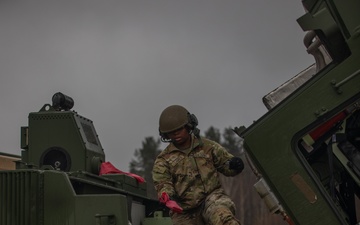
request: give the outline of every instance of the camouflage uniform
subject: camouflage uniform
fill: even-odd
[[[217,143],[205,138],[201,138],[202,145],[196,137],[192,135],[192,147],[187,150],[179,150],[171,143],[159,154],[154,164],[153,173],[154,184],[159,196],[164,191],[184,209],[182,214],[171,213],[173,223],[177,225],[193,225],[209,224],[213,225],[226,224],[240,224],[234,216],[235,206],[231,199],[226,195],[221,187],[218,171],[226,176],[234,176],[240,172],[230,170],[227,161],[233,157],[230,153]]]

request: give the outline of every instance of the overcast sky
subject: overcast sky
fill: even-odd
[[[0,130],[1,152],[20,154],[20,127],[28,125],[28,113],[38,111],[46,103],[51,103],[52,94],[61,91],[75,100],[74,110],[93,121],[106,155],[106,159],[122,170],[129,171],[129,161],[134,157],[134,150],[142,147],[142,141],[149,136],[158,138],[158,119],[162,110],[171,104],[180,104],[196,115],[202,132],[212,126],[221,129],[243,125],[249,126],[267,111],[262,102],[262,97],[313,63],[313,57],[307,54],[302,41],[304,33],[295,20],[305,13],[299,0],[33,0],[0,0],[0,101],[1,105]]]

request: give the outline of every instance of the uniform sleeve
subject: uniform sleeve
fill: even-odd
[[[155,161],[152,173],[153,180],[154,182],[156,192],[157,190],[158,197],[160,197],[162,192],[166,192],[170,197],[174,196],[175,192],[173,187],[172,178],[172,177],[169,171],[169,167],[167,162],[162,158],[158,157]]]
[[[215,142],[212,143],[213,147],[213,152],[212,150],[214,164],[217,170],[221,173],[226,176],[234,176],[238,174],[240,172],[229,169],[229,165],[228,161],[235,156],[232,155],[232,154],[227,151],[224,147],[219,144]]]

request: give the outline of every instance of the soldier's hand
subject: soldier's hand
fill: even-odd
[[[159,200],[160,202],[165,204],[166,202],[170,200],[170,197],[169,196],[166,192],[162,192],[160,198],[159,196]]]
[[[172,200],[168,200],[170,201],[166,202],[166,207],[167,207],[173,211],[173,212],[178,213],[182,213],[183,209],[177,204],[178,203]]]
[[[234,170],[240,172],[244,169],[244,164],[241,158],[237,157],[234,157],[229,160],[229,169]]]
[[[182,213],[183,209],[177,204],[178,203],[170,199],[169,195],[165,192],[163,192],[160,197],[159,200],[162,203],[166,205],[166,207],[167,207],[171,210],[176,213]]]

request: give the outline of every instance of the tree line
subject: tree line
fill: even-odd
[[[275,225],[287,224],[280,215],[275,215],[271,214],[265,204],[252,186],[258,181],[251,169],[242,145],[242,139],[229,127],[224,129],[222,134],[219,129],[212,126],[205,130],[203,136],[219,143],[235,156],[241,157],[244,160],[245,168],[242,173],[234,177],[229,177],[221,176],[221,181],[226,192],[234,202],[236,206],[236,216],[238,217],[242,224],[253,225]],[[134,157],[131,161],[129,166],[130,172],[144,177],[146,181],[148,195],[150,198],[157,199],[157,195],[155,190],[151,172],[157,155],[162,151],[160,138],[146,137],[142,142],[142,147],[134,151]]]

